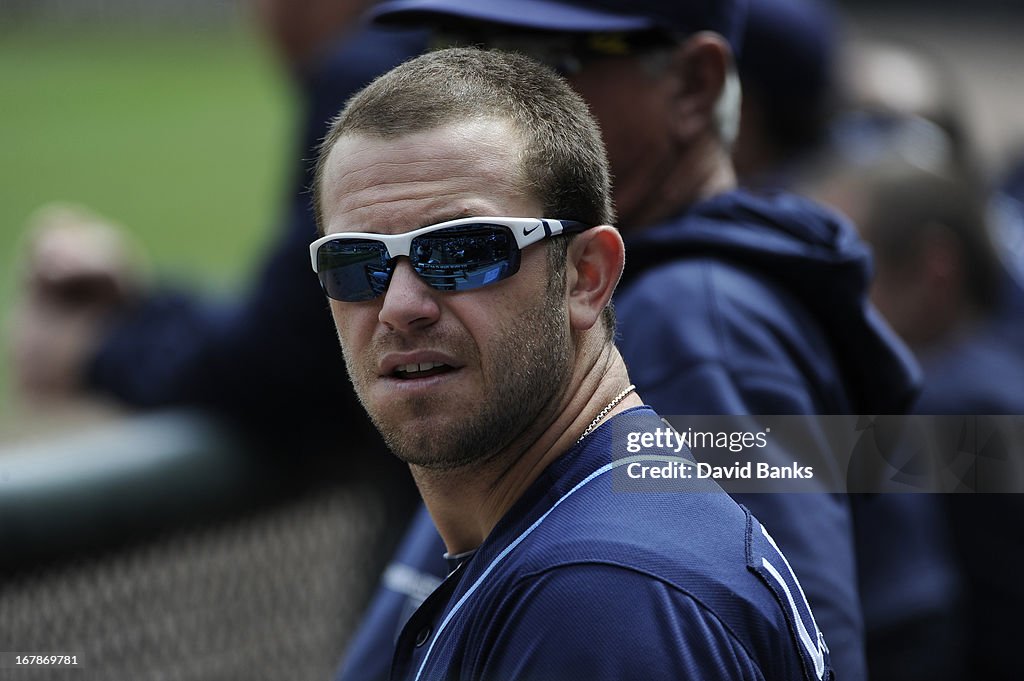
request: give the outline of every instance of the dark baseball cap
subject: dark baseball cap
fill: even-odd
[[[725,37],[734,51],[738,50],[743,30],[747,0],[391,0],[380,4],[370,11],[375,23],[391,25],[435,25],[447,22],[483,22],[524,29],[574,33],[607,33],[649,31],[661,31],[676,35],[684,35],[705,30],[713,31]]]
[[[841,30],[841,18],[831,0],[757,0],[751,3],[747,17],[744,41],[744,56],[739,62],[739,71],[745,87],[752,86],[776,98],[797,97],[801,99],[800,106],[805,105],[806,100],[824,96],[834,85],[835,74],[833,70],[838,58]]]

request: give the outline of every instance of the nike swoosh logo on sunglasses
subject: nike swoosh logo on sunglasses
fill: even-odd
[[[528,229],[524,226],[522,233],[524,237],[529,235],[534,231],[539,228],[539,225],[534,225],[534,226]]]

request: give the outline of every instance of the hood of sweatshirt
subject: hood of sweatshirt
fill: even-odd
[[[804,305],[822,329],[832,347],[853,408],[861,414],[901,413],[908,408],[920,385],[920,371],[912,355],[867,299],[872,270],[870,251],[847,220],[823,206],[791,194],[756,195],[737,189],[698,203],[674,219],[626,236],[626,268],[620,288],[644,271],[678,259],[703,258],[722,260],[783,287]]]

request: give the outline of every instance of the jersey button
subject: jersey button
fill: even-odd
[[[419,630],[416,636],[415,643],[415,647],[421,647],[428,641],[431,634],[431,627],[426,627],[420,630]]]

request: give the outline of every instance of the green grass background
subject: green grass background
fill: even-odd
[[[146,250],[159,275],[192,281],[198,287],[221,293],[240,288],[266,243],[282,204],[286,179],[291,171],[293,103],[286,82],[267,48],[251,28],[242,25],[215,29],[135,27],[24,27],[0,33],[0,320],[5,326],[0,338],[0,411],[12,404],[7,329],[19,271],[20,248],[26,220],[39,205],[55,200],[83,203],[130,229]]]

